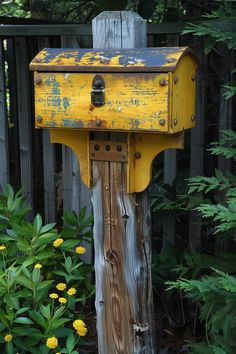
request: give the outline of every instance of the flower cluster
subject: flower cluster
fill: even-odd
[[[73,322],[73,326],[77,332],[77,334],[81,336],[85,336],[86,335],[88,330],[86,326],[86,325],[83,320],[78,319]]]

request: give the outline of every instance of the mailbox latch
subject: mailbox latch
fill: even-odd
[[[91,101],[94,106],[99,107],[105,104],[105,82],[102,76],[100,75],[96,75],[93,80],[92,82]]]

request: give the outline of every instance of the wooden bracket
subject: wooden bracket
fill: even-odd
[[[127,133],[128,139],[128,144],[119,142],[90,140],[89,136],[89,132],[85,131],[61,129],[50,129],[51,133],[51,142],[64,144],[71,148],[75,153],[80,163],[80,168],[81,178],[86,186],[90,188],[92,187],[91,176],[92,173],[91,168],[91,161],[95,160],[117,162],[127,162],[127,192],[130,193],[141,192],[147,188],[151,180],[152,172],[152,164],[155,157],[162,151],[169,149],[179,149],[183,148],[184,138],[184,132],[168,135],[170,134],[132,133]]]

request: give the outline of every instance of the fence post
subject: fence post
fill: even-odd
[[[126,170],[123,163],[117,162],[111,162],[93,161],[93,181],[94,185],[92,199],[95,219],[94,224],[95,259],[96,289],[97,330],[98,338],[98,353],[103,354],[132,354],[141,353],[152,354],[156,353],[154,335],[151,271],[151,253],[150,216],[147,196],[147,192],[131,195],[127,194],[125,185],[126,177]],[[117,11],[111,12],[107,11],[102,13],[93,20],[93,48],[130,48],[146,46],[146,24],[142,18],[134,12]],[[112,141],[125,140],[126,135],[120,133],[119,135],[111,134]]]
[[[0,191],[1,193],[4,186],[8,181],[9,177],[8,154],[8,129],[7,124],[8,120],[7,119],[6,104],[5,81],[5,70],[4,53],[3,40],[0,36],[0,156],[1,160],[0,175]]]

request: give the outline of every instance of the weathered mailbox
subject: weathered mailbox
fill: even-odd
[[[127,192],[139,192],[145,189],[150,181],[152,160],[160,151],[169,148],[181,148],[183,141],[183,131],[195,125],[196,70],[197,66],[195,58],[187,47],[178,48],[154,48],[111,50],[77,49],[44,49],[34,58],[30,65],[30,69],[34,71],[36,128],[51,128],[51,142],[59,142],[68,145],[75,151],[80,162],[81,176],[86,186],[91,187],[91,160],[120,161],[128,163],[127,184]],[[127,132],[127,143],[104,143],[92,139],[89,132],[111,131]]]

